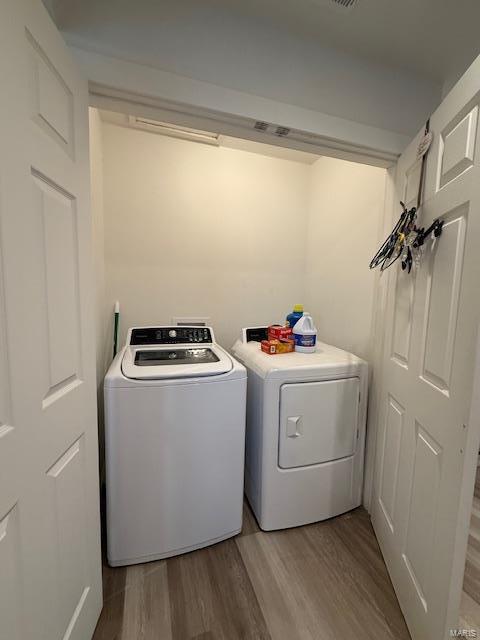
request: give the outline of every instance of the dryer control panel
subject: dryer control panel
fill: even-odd
[[[209,327],[197,326],[170,326],[166,327],[151,327],[131,328],[128,344],[132,345],[148,345],[193,344],[211,344],[213,341],[213,335],[212,331]]]

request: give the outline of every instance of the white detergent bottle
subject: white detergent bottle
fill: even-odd
[[[313,320],[310,314],[304,312],[303,316],[296,323],[293,328],[293,335],[295,342],[295,352],[312,353],[316,351],[316,342],[317,330],[314,325]]]

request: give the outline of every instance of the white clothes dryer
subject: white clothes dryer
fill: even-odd
[[[360,505],[362,498],[368,375],[367,363],[354,355],[323,343],[317,343],[316,353],[293,353],[270,355],[261,351],[259,340],[266,337],[266,328],[243,328],[242,338],[235,343],[232,353],[246,366],[248,374],[245,488],[247,497],[261,528],[265,530],[281,529],[315,522],[341,514]]]

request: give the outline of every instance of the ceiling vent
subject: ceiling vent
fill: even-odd
[[[287,136],[290,132],[290,128],[282,126],[277,126],[275,130],[275,135],[280,136],[278,137],[283,137]]]
[[[331,0],[331,2],[339,8],[342,9],[351,9],[356,5],[357,1],[358,0]]]
[[[290,132],[290,128],[284,126],[272,124],[264,121],[256,121],[253,128],[258,131],[264,133],[274,134],[274,135],[279,137],[283,137],[287,136]]]

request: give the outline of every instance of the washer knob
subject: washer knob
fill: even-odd
[[[178,335],[177,334],[176,330],[172,329],[170,330],[169,331],[169,337],[174,338]]]

